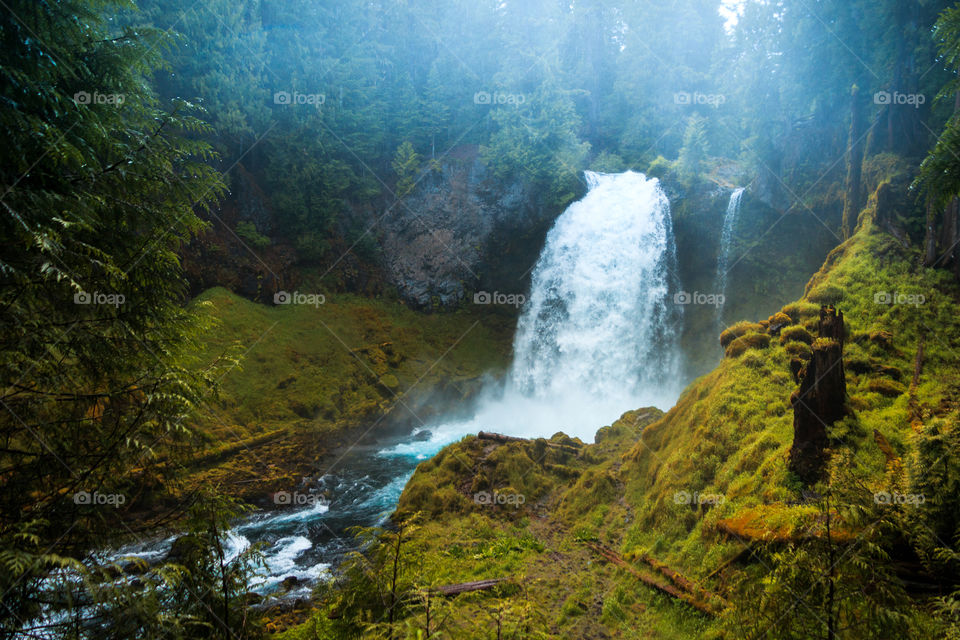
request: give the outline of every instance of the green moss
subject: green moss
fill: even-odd
[[[820,305],[815,303],[803,301],[797,301],[783,307],[781,311],[792,319],[793,323],[798,323],[806,319],[818,317]]]
[[[902,384],[892,380],[881,378],[870,379],[865,387],[871,392],[878,393],[883,396],[888,397],[898,397],[906,392],[906,387]]]
[[[842,304],[845,296],[845,291],[841,288],[832,284],[824,284],[816,287],[806,295],[811,302],[823,305],[837,305]]]
[[[332,427],[337,423],[387,409],[394,401],[394,390],[405,390],[426,376],[416,387],[427,389],[435,382],[450,380],[464,382],[503,367],[509,356],[509,335],[512,319],[493,312],[485,313],[471,309],[445,314],[422,315],[398,304],[346,295],[328,295],[324,304],[271,306],[253,303],[218,287],[202,293],[194,302],[197,308],[218,318],[221,326],[207,337],[205,359],[213,359],[237,342],[243,355],[239,366],[222,379],[222,396],[218,407],[221,420],[230,422],[240,430],[259,429],[310,419],[315,427]],[[326,407],[333,416],[315,415],[318,407]]]
[[[807,360],[811,359],[812,351],[807,343],[803,342],[788,342],[784,347],[784,351],[791,356]]]
[[[761,332],[766,329],[762,324],[745,321],[740,321],[729,327],[720,334],[720,341],[721,347],[725,348],[736,339],[748,333]]]
[[[783,327],[793,323],[791,316],[781,311],[770,316],[767,321],[767,327],[778,326]]]
[[[730,342],[725,351],[725,357],[735,357],[743,354],[749,349],[762,349],[768,347],[770,343],[770,336],[765,333],[748,333]]]
[[[780,340],[781,344],[785,344],[789,342],[801,342],[810,345],[813,343],[813,336],[804,327],[797,325],[786,327],[780,332]]]
[[[424,419],[444,409],[443,402],[458,403],[480,386],[483,374],[500,371],[508,360],[513,317],[494,308],[472,306],[455,312],[424,315],[394,302],[347,295],[328,295],[321,305],[290,304],[273,306],[254,303],[219,287],[200,294],[192,303],[199,312],[216,318],[219,326],[205,337],[198,361],[206,364],[230,352],[240,355],[239,363],[220,380],[220,393],[198,417],[202,451],[188,462],[193,469],[187,485],[218,483],[241,491],[244,497],[260,495],[306,471],[329,441],[345,430],[376,420],[403,398],[407,404],[415,402],[420,391],[431,393],[441,386],[452,390],[449,398],[433,395],[434,401],[418,406],[417,417]]]

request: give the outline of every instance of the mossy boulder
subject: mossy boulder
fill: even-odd
[[[736,357],[743,354],[750,349],[760,349],[767,348],[770,343],[770,336],[765,333],[749,333],[732,341],[727,347],[725,353],[726,357]]]
[[[800,342],[808,345],[812,345],[814,339],[810,332],[802,326],[796,325],[785,327],[780,333],[780,340],[781,344],[786,344],[792,342]]]
[[[729,327],[720,334],[720,341],[721,347],[726,348],[735,340],[749,333],[762,333],[765,327],[759,323],[755,323],[747,321],[741,321]]]
[[[867,384],[867,389],[872,392],[878,393],[886,397],[897,397],[906,392],[906,387],[902,384],[893,380],[882,378],[871,379]]]
[[[782,308],[781,312],[791,318],[794,323],[799,323],[805,319],[818,317],[820,305],[811,302],[798,301],[787,305]]]
[[[781,311],[770,316],[767,321],[768,325],[768,328],[775,328],[784,327],[794,323],[793,319],[789,315],[784,313]]]

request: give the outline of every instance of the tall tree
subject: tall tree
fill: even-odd
[[[14,632],[38,613],[37,590],[50,570],[129,530],[124,516],[133,499],[128,473],[134,465],[146,471],[158,450],[187,431],[187,418],[209,388],[211,372],[198,374],[188,361],[198,321],[182,306],[185,290],[177,250],[203,226],[195,211],[209,206],[223,191],[223,183],[209,163],[216,159],[208,145],[197,138],[209,134],[190,103],[179,100],[161,103],[149,86],[152,73],[160,67],[167,42],[157,29],[112,28],[104,13],[130,8],[129,3],[13,0],[0,11],[0,83],[3,107],[0,111],[0,225],[4,242],[0,252],[0,589],[0,634]]]

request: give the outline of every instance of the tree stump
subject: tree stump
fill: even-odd
[[[844,339],[844,327],[843,314],[832,307],[821,307],[818,329],[820,337],[812,346],[812,357],[801,373],[800,388],[790,397],[794,413],[794,438],[789,457],[789,468],[808,484],[814,483],[821,477],[825,461],[824,452],[828,444],[827,429],[845,414],[846,387],[842,355]]]

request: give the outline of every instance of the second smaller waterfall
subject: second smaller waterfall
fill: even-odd
[[[736,188],[732,194],[724,218],[719,248],[715,284],[715,292],[724,296],[724,302],[717,307],[717,324],[723,327],[723,315],[728,278],[728,272],[732,267],[730,263],[730,255],[734,232],[739,218],[742,198],[745,188]]]

